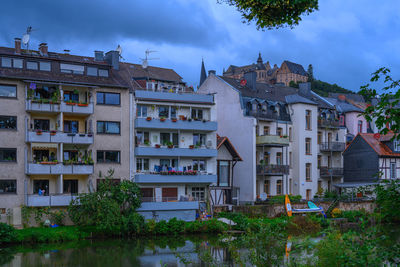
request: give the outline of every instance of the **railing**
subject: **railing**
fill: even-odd
[[[199,201],[203,201],[205,200],[200,200],[190,196],[191,197],[185,196],[180,196],[179,198],[177,197],[141,197],[141,201],[144,202],[190,202]]]
[[[280,145],[285,146],[289,145],[289,137],[287,136],[269,135],[262,135],[256,137],[256,144],[259,145],[265,145],[263,144],[270,145]]]
[[[268,119],[273,120],[290,121],[290,115],[288,114],[279,114],[275,112],[265,111],[246,111],[246,115],[249,116],[255,116],[253,117]]]
[[[323,177],[330,177],[331,175],[334,176],[342,176],[343,174],[343,168],[336,168],[320,167],[320,176]]]
[[[91,114],[93,113],[94,109],[93,103],[84,104],[76,103],[70,103],[62,101],[61,104],[61,111],[63,112],[72,113]]]
[[[48,99],[44,100],[29,100],[29,98],[26,102],[26,111],[30,111],[49,112],[60,112],[60,104],[59,102],[53,103]]]
[[[160,101],[160,100],[167,101],[174,101],[194,103],[213,104],[214,104],[214,99],[213,95],[209,94],[201,94],[190,92],[192,93],[170,93],[157,91],[147,90],[138,90],[136,91],[135,92],[135,98],[139,100],[146,100],[155,101],[153,100]]]
[[[257,171],[257,175],[282,175],[289,174],[289,166],[287,165],[274,165],[271,164],[267,165],[257,165],[256,169]]]
[[[93,165],[75,164],[69,165],[65,165],[61,163],[55,162],[49,162],[35,163],[29,162],[27,165],[26,173],[29,174],[92,174],[93,172]]]
[[[48,206],[68,206],[72,200],[76,199],[77,195],[67,194],[52,194],[48,195],[40,196],[36,194],[32,194],[27,196],[27,206],[33,207]]]
[[[318,119],[318,126],[321,127],[334,127],[332,128],[340,127],[339,121],[333,120],[323,119],[319,118],[321,119]]]
[[[36,130],[28,130],[27,133],[26,141],[29,142],[36,142],[55,143],[59,143],[82,144],[92,144],[93,142],[93,134],[79,133],[69,133],[58,131],[41,131],[38,134]]]
[[[340,152],[344,151],[345,147],[345,143],[343,142],[324,142],[320,144],[320,151],[327,151]]]

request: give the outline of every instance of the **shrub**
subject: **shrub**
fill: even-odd
[[[335,218],[341,217],[342,213],[342,211],[338,208],[334,208],[331,213],[332,217]]]
[[[123,226],[122,230],[124,233],[133,234],[138,234],[144,231],[145,229],[145,224],[143,216],[137,213],[132,213],[125,217],[123,217]]]
[[[17,236],[15,228],[9,225],[4,223],[0,223],[0,244],[3,243],[7,243],[16,241],[16,238]]]
[[[50,215],[51,221],[56,224],[61,226],[62,224],[63,226],[63,221],[65,217],[65,212],[61,210],[56,210],[58,211],[51,212]]]
[[[163,235],[168,233],[169,232],[168,223],[164,220],[162,220],[158,222],[155,227],[155,234],[159,234]]]
[[[174,217],[168,221],[168,225],[169,231],[173,234],[179,234],[183,232],[184,232],[185,224],[185,222],[181,220],[178,220]]]

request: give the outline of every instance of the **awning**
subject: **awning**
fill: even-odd
[[[40,149],[57,148],[58,148],[58,144],[42,143],[31,143],[31,147],[33,148]]]
[[[355,182],[353,183],[348,183],[334,184],[335,187],[342,188],[353,188],[367,186],[380,184],[377,182]]]

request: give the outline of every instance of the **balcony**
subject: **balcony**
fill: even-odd
[[[289,137],[285,136],[271,135],[263,135],[261,136],[257,136],[256,139],[256,144],[259,145],[280,146],[288,146],[289,144]]]
[[[135,128],[146,129],[159,129],[182,130],[188,130],[205,131],[209,131],[209,132],[217,130],[217,122],[211,121],[199,121],[177,120],[175,122],[170,119],[163,121],[156,119],[152,119],[148,121],[146,118],[136,118],[135,121]]]
[[[324,142],[320,144],[320,151],[323,152],[343,152],[345,148],[345,143],[343,142]]]
[[[135,150],[135,156],[144,156],[167,157],[194,157],[192,158],[198,157],[203,158],[212,157],[216,157],[217,155],[217,150],[215,149],[210,149],[196,148],[192,149],[188,148],[159,148],[153,147],[147,146],[149,147],[136,147]]]
[[[170,183],[174,184],[185,183],[208,184],[217,183],[217,175],[201,174],[194,175],[176,174],[169,174],[165,175],[159,174],[153,174],[141,173],[135,175],[135,182],[140,184],[151,183],[149,184],[156,183]]]
[[[40,196],[36,194],[37,195],[28,195],[27,198],[27,206],[32,207],[47,207],[64,206],[68,206],[72,200],[73,200],[78,196],[72,195],[63,194],[44,196]]]
[[[158,92],[143,90],[135,90],[135,98],[139,100],[147,101],[168,102],[194,103],[199,104],[210,104],[210,105],[214,104],[214,100],[213,95],[200,94],[192,93],[176,93],[162,92]]]
[[[37,100],[27,100],[26,103],[26,111],[30,112],[34,111],[35,112],[60,112],[61,110],[59,102],[54,104],[47,100],[45,102]]]
[[[26,173],[29,174],[45,174],[49,175],[51,174],[55,175],[66,174],[78,174],[82,175],[91,174],[93,173],[93,165],[74,165],[76,164],[69,165],[65,165],[61,163],[49,162],[43,162],[41,163],[28,163],[26,169]]]
[[[256,168],[257,175],[272,175],[270,176],[277,175],[288,175],[289,173],[289,166],[287,165],[274,165],[268,164],[270,165],[257,165]]]
[[[278,114],[277,112],[273,112],[272,110],[270,111],[246,111],[246,115],[248,116],[252,116],[261,119],[276,121],[276,120],[281,121],[290,121],[290,115],[288,114]]]
[[[83,134],[67,133],[56,131],[45,132],[41,132],[41,134],[39,134],[35,131],[29,131],[28,129],[26,137],[26,142],[45,143],[56,143],[79,144],[93,144],[93,135],[91,134]]]
[[[333,120],[331,120],[320,118],[318,120],[318,127],[334,128],[338,128],[342,126],[339,125],[339,121]]]
[[[62,101],[61,104],[61,111],[66,113],[83,114],[93,114],[93,109],[94,111],[93,104],[94,103],[83,104],[73,103],[69,103]]]
[[[158,199],[154,198],[150,200],[150,201],[146,199],[142,202],[141,206],[137,209],[138,212],[153,211],[167,211],[190,210],[198,210],[199,208],[199,202],[197,201],[168,201],[164,201],[164,199]]]
[[[329,177],[334,176],[332,177],[343,176],[343,168],[336,168],[320,167],[320,177],[326,178]]]

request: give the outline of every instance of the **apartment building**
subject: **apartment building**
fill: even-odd
[[[216,160],[217,155],[216,142],[216,132],[217,128],[216,107],[213,95],[193,93],[173,77],[174,73],[166,74],[164,69],[163,74],[159,73],[158,78],[153,70],[153,75],[144,81],[136,77],[136,82],[144,86],[135,88],[135,110],[134,114],[135,138],[135,181],[141,188],[143,196],[143,203],[139,211],[145,218],[166,219],[174,217],[184,220],[194,220],[196,209],[205,210],[209,194],[209,185],[217,183]],[[164,76],[162,80],[160,75]]]
[[[119,54],[115,50],[105,54],[99,51],[95,52],[95,57],[86,57],[50,52],[46,44],[42,43],[37,51],[21,49],[21,39],[15,38],[15,48],[0,48],[0,166],[0,210],[2,222],[7,220],[7,212],[14,225],[21,225],[20,206],[25,205],[33,207],[46,206],[54,207],[67,206],[75,194],[93,191],[110,168],[115,169],[114,178],[119,179],[129,179],[129,138],[129,120],[130,100],[129,87],[120,77]]]

